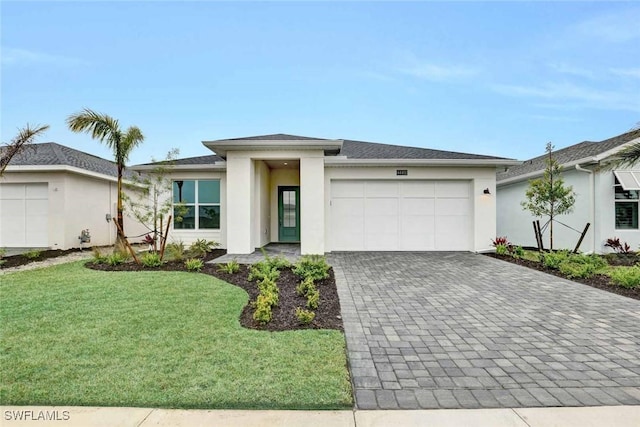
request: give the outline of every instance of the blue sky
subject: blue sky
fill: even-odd
[[[25,123],[49,124],[51,128],[39,142],[54,141],[110,159],[110,151],[85,135],[72,134],[66,127],[64,118],[86,106],[118,118],[123,126],[135,124],[142,129],[147,139],[131,156],[130,165],[161,158],[173,147],[178,147],[182,158],[210,153],[199,141],[274,133],[361,140],[526,159],[542,153],[547,140],[559,148],[585,140],[600,140],[625,132],[640,121],[640,4],[632,2],[257,2],[70,2],[1,2],[1,140],[7,143]]]

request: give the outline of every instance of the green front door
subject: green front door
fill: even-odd
[[[299,194],[299,186],[282,186],[278,188],[278,204],[279,242],[300,242],[300,217]]]

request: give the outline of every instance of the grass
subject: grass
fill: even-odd
[[[5,275],[0,286],[0,405],[56,405],[203,408],[336,409],[351,407],[352,401],[346,361],[344,336],[339,331],[311,330],[272,333],[243,329],[237,318],[249,298],[245,291],[207,275],[181,272],[103,272],[86,269],[81,263],[71,263],[48,268]]]

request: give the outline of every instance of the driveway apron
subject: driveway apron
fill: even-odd
[[[352,379],[357,409],[406,409],[640,405],[640,302],[478,254],[466,253],[393,253],[357,252],[330,254],[329,261],[334,268],[343,316]]]

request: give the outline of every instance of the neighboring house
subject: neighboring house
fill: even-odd
[[[117,172],[115,163],[65,146],[50,142],[30,145],[12,159],[0,180],[0,247],[29,247],[67,249],[81,246],[79,238],[82,230],[88,229],[91,236],[90,245],[100,246],[114,244],[116,231],[113,221],[106,218],[116,218],[117,184]],[[139,224],[125,217],[125,231],[129,236],[142,234],[146,230]]]
[[[640,142],[640,130],[636,130],[599,142],[587,141],[553,152],[553,156],[563,168],[562,176],[566,185],[571,185],[576,193],[576,200],[573,213],[557,217],[558,220],[576,230],[582,231],[587,222],[592,224],[580,248],[584,252],[606,253],[604,245],[607,239],[616,236],[629,243],[636,251],[640,244],[639,204],[640,186],[640,168],[626,168],[622,170],[609,170],[601,167],[604,161],[626,146]],[[498,235],[507,237],[512,243],[526,246],[537,246],[532,223],[535,218],[521,207],[529,181],[541,176],[545,167],[546,154],[523,162],[521,165],[511,167],[497,175],[497,221]],[[557,223],[554,227],[554,248],[574,249],[581,234]],[[543,238],[547,248],[549,244],[548,231]]]
[[[198,238],[217,240],[232,254],[246,254],[271,242],[300,242],[302,254],[320,254],[332,251],[479,251],[488,249],[496,233],[496,212],[495,191],[496,169],[520,164],[513,160],[496,157],[356,141],[313,138],[281,134],[202,142],[216,154],[178,160],[172,173],[174,202],[183,202],[190,209],[181,222],[174,222],[170,231],[170,239],[189,243]],[[150,171],[154,164],[134,166],[133,170]]]

